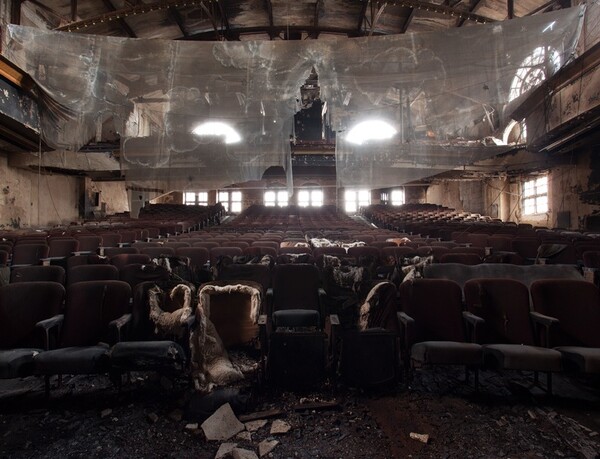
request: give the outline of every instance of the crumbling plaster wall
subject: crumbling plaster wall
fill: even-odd
[[[8,167],[7,154],[0,154],[0,228],[13,228],[42,227],[67,224],[78,219],[78,203],[77,180],[73,177],[54,174],[45,174]]]
[[[483,214],[486,214],[484,195],[484,185],[482,181],[478,180],[467,180],[463,181],[451,180],[444,180],[431,185],[427,191],[427,202],[452,208],[457,210]]]
[[[522,215],[521,204],[521,183],[531,178],[531,175],[522,175],[511,181],[511,208],[517,209],[513,212],[511,220],[521,223],[528,223],[539,226],[557,227],[558,212],[570,211],[570,229],[583,229],[583,218],[595,211],[600,210],[600,206],[586,203],[581,200],[579,194],[594,188],[594,183],[590,179],[592,169],[590,165],[592,150],[575,157],[573,164],[558,166],[548,170],[548,187],[549,209],[546,214],[528,216]]]

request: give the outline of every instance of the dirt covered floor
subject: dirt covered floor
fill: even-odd
[[[275,390],[258,393],[243,389],[218,390],[208,397],[201,397],[163,378],[137,374],[119,393],[104,377],[64,377],[61,388],[54,384],[50,400],[45,399],[42,381],[36,378],[0,382],[0,457],[21,458],[163,458],[216,458],[227,448],[224,443],[237,445],[233,458],[251,458],[273,448],[262,457],[279,458],[591,458],[600,457],[600,384],[598,380],[555,377],[555,396],[549,399],[539,389],[531,387],[529,375],[513,373],[504,376],[490,372],[483,373],[479,393],[464,383],[461,369],[439,369],[418,372],[409,387],[402,383],[390,390],[374,392],[340,387],[334,390],[328,386],[317,392],[297,393]],[[202,422],[224,403],[229,403],[238,419],[245,422],[240,433],[227,440],[206,441]]]

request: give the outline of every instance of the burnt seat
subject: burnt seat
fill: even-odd
[[[52,317],[60,313],[65,296],[65,289],[59,282],[33,281],[26,283],[15,283],[0,288],[0,378],[9,379],[31,375],[34,367],[34,357],[45,348],[43,335],[35,328],[38,322]]]
[[[478,370],[483,361],[483,351],[481,345],[469,341],[464,318],[461,289],[455,282],[443,279],[415,279],[401,283],[399,289],[399,295],[402,312],[398,313],[399,320],[403,327],[403,352],[406,369],[421,367],[427,365],[464,365],[467,371],[471,368],[475,371],[475,385],[478,386]]]
[[[547,374],[547,392],[552,393],[552,373],[562,371],[561,355],[557,351],[539,346],[535,336],[530,310],[530,298],[528,288],[521,282],[511,279],[473,279],[465,283],[464,292],[468,311],[482,320],[472,321],[476,340],[484,344],[484,356],[486,367],[504,370],[534,371],[536,385],[539,371]]]
[[[600,374],[600,293],[597,287],[590,282],[573,280],[540,280],[533,283],[531,287],[531,293],[534,310],[538,315],[538,322],[545,327],[547,344],[561,353],[566,371],[594,374]]]
[[[275,266],[273,271],[272,286],[267,293],[267,311],[259,321],[268,346],[266,374],[267,380],[274,384],[288,387],[311,386],[322,383],[326,375],[328,361],[326,325],[322,299],[325,293],[320,287],[320,280],[318,268],[311,264],[287,264]]]
[[[351,386],[366,387],[379,387],[393,384],[397,382],[400,374],[399,367],[399,325],[397,315],[397,291],[394,284],[386,281],[378,283],[371,289],[360,308],[358,323],[354,326],[339,332],[339,346],[335,343],[333,360],[339,362],[338,371],[343,381]]]
[[[70,285],[67,289],[67,296],[64,313],[49,319],[38,322],[38,326],[44,330],[46,337],[46,351],[34,357],[35,373],[46,376],[46,393],[50,390],[49,375],[76,374],[90,374],[103,373],[109,371],[109,346],[121,339],[121,330],[129,315],[130,307],[131,288],[127,283],[116,280],[94,281],[80,282]],[[50,350],[53,339],[56,345]]]

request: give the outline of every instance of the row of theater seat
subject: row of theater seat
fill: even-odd
[[[461,364],[475,369],[489,367],[504,370],[527,370],[535,372],[543,372],[548,375],[548,391],[552,390],[552,373],[567,371],[582,373],[600,374],[600,342],[596,331],[600,325],[600,295],[597,287],[587,281],[568,279],[551,279],[534,281],[529,287],[515,279],[472,279],[466,282],[463,289],[454,281],[442,279],[418,279],[401,285],[399,293],[402,311],[398,316],[404,328],[405,363],[409,361],[414,365],[452,365]]]

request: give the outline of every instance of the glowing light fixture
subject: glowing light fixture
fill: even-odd
[[[209,121],[202,124],[193,129],[192,133],[198,136],[215,136],[224,137],[226,144],[231,144],[241,142],[241,137],[237,131],[227,124],[219,121]]]
[[[369,120],[358,123],[347,134],[346,139],[348,142],[360,145],[368,141],[375,140],[384,140],[392,138],[397,132],[397,130],[385,121],[377,120]]]

